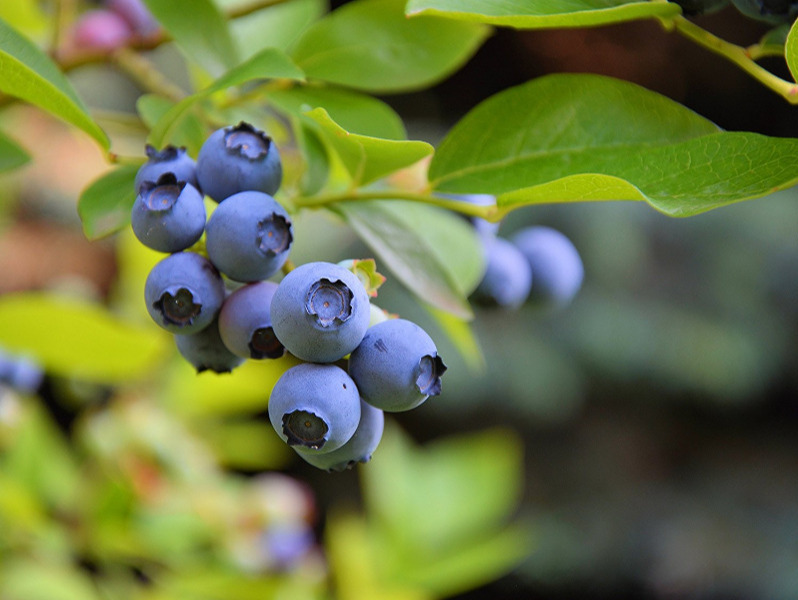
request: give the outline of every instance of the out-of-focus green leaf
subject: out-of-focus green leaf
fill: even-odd
[[[9,138],[0,132],[0,172],[17,168],[25,164],[30,161],[30,156],[25,149]]]
[[[171,35],[188,59],[194,61],[208,71],[212,76],[216,76],[235,66],[239,61],[237,48],[232,39],[226,19],[212,0],[143,0],[156,18]]]
[[[315,23],[305,32],[292,49],[292,56],[309,77],[367,91],[387,93],[419,89],[441,80],[455,71],[469,59],[489,34],[490,29],[482,24],[466,23],[433,17],[406,18],[404,14],[405,0],[356,0],[339,8]]]
[[[688,216],[731,203],[761,196],[798,183],[798,163],[793,159],[798,151],[798,139],[768,137],[751,133],[721,132],[716,126],[673,101],[630,83],[595,75],[558,74],[544,77],[504,91],[479,104],[450,131],[433,158],[429,172],[430,180],[440,191],[464,193],[486,193],[498,195],[499,217],[509,209],[536,203],[641,199],[670,216]]]
[[[635,0],[570,0],[566,2],[559,0],[493,0],[489,2],[482,0],[409,0],[406,9],[408,16],[423,15],[435,15],[461,20],[522,29],[594,26],[646,18],[666,18],[682,14],[678,4],[671,2],[655,2]]]
[[[170,128],[169,136],[171,144],[177,147],[185,147],[190,156],[196,157],[207,136],[207,130],[197,115],[190,113],[182,115],[179,121]],[[174,107],[176,103],[166,98],[153,94],[146,94],[139,97],[136,103],[137,111],[147,127],[151,129]]]
[[[39,36],[47,31],[48,26],[52,26],[52,21],[44,11],[37,0],[17,0],[13,2],[4,2],[0,3],[0,19],[4,20],[18,31],[22,32],[26,36],[37,40]]]
[[[433,147],[426,142],[386,139],[350,133],[335,122],[323,108],[316,108],[306,114],[320,126],[325,138],[339,155],[353,180],[362,185],[376,180],[412,164],[433,153]]]
[[[789,31],[785,44],[785,57],[790,71],[794,80],[798,82],[798,21],[795,21]]]
[[[85,188],[78,199],[78,213],[82,222],[84,233],[88,239],[95,240],[111,234],[127,226],[130,222],[131,212],[136,196],[134,182],[138,166],[127,165],[112,170],[102,175]]]
[[[261,421],[248,420],[224,421],[215,420],[201,426],[201,435],[211,447],[220,464],[229,468],[258,471],[283,468],[295,457],[295,453],[275,433],[270,423]]]
[[[446,335],[463,358],[468,366],[475,371],[484,372],[486,365],[486,361],[478,340],[474,334],[468,321],[451,313],[439,309],[426,303],[422,303],[423,307],[429,312],[437,324]]]
[[[296,80],[304,80],[304,74],[283,52],[275,48],[266,48],[224,74],[204,89],[183,99],[172,107],[160,118],[151,131],[147,141],[155,147],[160,148],[170,139],[173,129],[180,125],[183,116],[196,102],[216,92],[256,79],[282,78]]]
[[[68,562],[62,565],[51,562],[37,562],[31,559],[17,558],[6,562],[0,568],[0,580],[3,584],[2,588],[4,597],[11,599],[38,600],[99,600],[101,597],[88,575],[79,569],[78,565],[70,566]]]
[[[110,143],[105,133],[89,115],[86,107],[68,80],[53,61],[34,44],[0,18],[0,91],[34,105],[79,128],[95,139],[105,151],[109,148]]]
[[[51,505],[63,508],[73,501],[79,480],[79,470],[66,441],[45,412],[36,404],[27,405],[13,444],[4,453],[2,462],[3,470],[17,481],[25,484],[35,495]]]
[[[29,354],[39,362],[47,372],[89,381],[104,383],[120,383],[146,377],[154,371],[166,348],[168,336],[160,334],[157,328],[138,328],[120,320],[98,305],[52,294],[32,292],[30,293],[10,294],[0,298],[0,344],[12,351]]]
[[[306,113],[317,107],[325,109],[332,120],[348,131],[355,134],[393,140],[406,140],[405,127],[399,115],[387,104],[373,97],[350,90],[328,86],[306,86],[296,86],[286,90],[277,90],[269,94],[268,100],[284,112],[295,114]]]
[[[241,56],[247,58],[268,47],[287,51],[308,26],[327,12],[327,0],[293,0],[271,6],[244,17],[233,20],[230,25]]]
[[[359,236],[374,252],[379,260],[378,268],[385,266],[412,292],[429,304],[465,319],[471,318],[472,313],[466,298],[468,294],[478,283],[484,268],[484,257],[476,234],[466,221],[451,213],[435,207],[404,201],[386,200],[339,204],[335,207]]]

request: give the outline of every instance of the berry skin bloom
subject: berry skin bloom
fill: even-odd
[[[271,318],[271,301],[279,285],[269,281],[263,281],[242,286],[225,299],[219,315],[219,329],[223,342],[233,353],[241,357],[254,359],[279,358],[285,354],[285,349],[274,333]]]
[[[186,153],[186,149],[182,147],[178,148],[171,145],[165,147],[159,151],[149,144],[145,148],[148,159],[137,171],[134,182],[137,195],[141,192],[141,187],[146,181],[157,182],[165,173],[172,173],[177,181],[182,181],[190,184],[199,191],[199,185],[197,181],[195,161]]]

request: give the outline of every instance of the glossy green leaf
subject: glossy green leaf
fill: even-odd
[[[294,115],[291,120],[300,153],[303,160],[303,168],[300,178],[300,189],[304,195],[312,195],[320,191],[329,179],[330,173],[330,166],[328,153],[316,129],[309,124],[306,119]]]
[[[171,340],[156,329],[137,327],[114,317],[110,312],[95,304],[50,294],[33,292],[7,295],[0,299],[0,344],[12,351],[29,354],[41,364],[47,372],[94,382],[119,383],[146,377],[152,373]]]
[[[471,318],[472,312],[466,299],[467,295],[477,284],[483,273],[484,261],[481,246],[476,234],[466,221],[458,216],[435,207],[397,200],[340,203],[335,208],[376,255],[381,272],[385,267],[412,292],[427,303],[465,319]]]
[[[798,82],[798,21],[795,21],[789,31],[785,44],[785,57],[790,71],[794,80]]]
[[[190,156],[196,157],[202,145],[207,138],[208,133],[203,121],[195,114],[191,112],[182,115],[181,119],[170,128],[169,139],[171,144],[177,147],[185,147]],[[176,102],[154,94],[144,94],[137,99],[136,104],[137,111],[148,128],[152,129],[168,111],[174,107]]]
[[[110,144],[106,134],[89,115],[86,107],[68,80],[53,61],[34,44],[0,18],[0,91],[34,105],[79,128],[95,139],[103,149],[107,150]]]
[[[95,240],[116,232],[130,223],[130,213],[136,197],[134,182],[138,167],[133,165],[126,165],[107,172],[89,184],[83,191],[78,200],[78,213],[82,222],[84,233],[88,239]]]
[[[212,0],[144,0],[144,2],[163,27],[169,32],[188,59],[194,61],[215,77],[235,66],[239,61],[238,52],[228,28],[228,24],[223,14]]]
[[[429,168],[431,184],[441,191],[465,193],[488,193],[498,195],[499,216],[513,208],[534,203],[606,200],[644,200],[658,210],[673,216],[688,216],[741,200],[759,197],[798,183],[798,163],[793,159],[798,151],[798,139],[772,138],[750,133],[721,132],[716,126],[673,101],[635,85],[603,76],[562,74],[544,77],[501,92],[483,102],[462,119],[443,141]]]
[[[151,131],[147,141],[157,148],[163,147],[171,138],[171,134],[180,124],[184,115],[198,101],[216,92],[257,79],[263,79],[282,78],[296,80],[304,80],[304,73],[281,51],[274,48],[267,48],[227,72],[201,91],[185,98],[173,106],[160,118]]]
[[[433,153],[434,149],[429,143],[418,141],[388,140],[349,132],[336,123],[324,109],[316,108],[306,114],[319,124],[325,140],[335,149],[353,180],[360,185],[366,184],[415,163]]]
[[[315,108],[323,108],[336,123],[349,132],[361,135],[393,140],[406,140],[406,132],[401,117],[387,104],[371,96],[345,89],[328,86],[317,86],[307,85],[271,92],[267,99],[281,110],[293,114],[303,114]]]
[[[27,151],[17,144],[17,143],[0,132],[0,172],[15,169],[29,162],[31,158]]]
[[[405,0],[355,0],[337,9],[310,27],[293,48],[292,56],[309,77],[367,91],[387,93],[421,89],[445,78],[465,63],[479,47],[490,32],[489,28],[481,24],[467,23],[433,17],[406,18],[404,12]]]
[[[627,0],[570,0],[566,2],[559,0],[493,0],[489,2],[482,0],[409,0],[406,11],[409,16],[424,15],[437,15],[459,20],[525,29],[542,28],[557,28],[591,26],[655,17],[666,18],[682,14],[677,3]]]
[[[268,47],[287,51],[309,25],[327,13],[327,0],[292,0],[268,7],[232,21],[230,25],[241,56],[247,58]]]

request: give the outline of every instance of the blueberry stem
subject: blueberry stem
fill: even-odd
[[[295,208],[317,208],[338,203],[377,200],[407,200],[436,206],[469,216],[482,218],[491,221],[499,221],[506,211],[502,211],[497,205],[479,205],[455,199],[443,198],[427,193],[409,192],[395,189],[365,191],[357,190],[339,194],[325,194],[308,197],[300,197],[291,199]]]
[[[753,77],[765,86],[780,95],[791,104],[798,104],[798,84],[787,81],[775,75],[755,62],[754,58],[769,54],[769,52],[760,51],[757,45],[747,48],[729,42],[718,37],[702,28],[683,16],[678,16],[667,19],[662,19],[661,24],[668,30],[674,30],[701,46],[725,58]]]
[[[178,102],[186,96],[185,92],[173,83],[147,59],[139,53],[127,47],[123,47],[114,51],[111,55],[111,61],[137,83],[147,90]]]

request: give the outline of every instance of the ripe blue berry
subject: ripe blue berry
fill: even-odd
[[[272,195],[279,189],[282,179],[282,165],[280,155],[272,139],[263,132],[246,123],[242,122],[237,126],[220,129],[211,134],[200,149],[197,160],[197,173],[202,191],[216,201],[220,202],[241,191],[253,190]]]
[[[159,151],[152,146],[148,144],[145,149],[148,159],[146,163],[137,171],[134,182],[136,193],[140,193],[142,184],[147,181],[156,182],[166,173],[173,173],[177,181],[183,181],[190,184],[196,189],[200,189],[197,181],[195,161],[187,153],[184,147],[177,148],[170,145]]]
[[[386,411],[395,412],[404,411],[417,407],[429,397],[441,393],[441,376],[447,369],[438,354],[434,342],[424,330],[414,323],[403,319],[391,319],[370,327],[360,345],[350,355],[348,369],[350,375],[357,385],[363,399],[371,405]]]
[[[75,46],[81,49],[110,52],[126,45],[130,42],[133,33],[127,22],[117,14],[111,11],[102,9],[84,12],[76,23],[73,34]]]
[[[272,322],[275,334],[289,352],[302,360],[324,363],[339,360],[356,348],[367,330],[370,317],[369,299],[365,287],[355,274],[340,266],[325,262],[313,262],[299,266],[284,277],[273,297],[271,308]]]
[[[145,181],[131,211],[131,226],[136,237],[146,246],[157,251],[173,253],[189,248],[200,239],[204,230],[206,215],[203,197],[192,185],[182,181],[178,182],[172,172],[163,174],[156,182]]]
[[[278,379],[270,395],[268,409],[270,420],[277,434],[291,446],[301,446],[307,452],[329,452],[341,447],[352,438],[360,420],[360,400],[356,385],[343,369],[334,365],[303,363],[289,369]]]
[[[283,357],[285,349],[274,333],[270,313],[271,302],[278,285],[273,282],[263,281],[242,286],[225,299],[219,315],[219,331],[224,344],[236,355],[246,358],[261,359]]]
[[[584,274],[584,267],[578,251],[568,237],[554,229],[542,226],[531,226],[518,231],[511,239],[529,261],[532,273],[532,285],[529,298],[532,303],[543,306],[562,306],[570,302],[581,287]]]
[[[208,220],[206,228],[206,246],[209,258],[221,272],[236,281],[249,282],[267,279],[276,273],[287,260],[293,239],[293,229],[291,220],[287,213],[270,195],[255,191],[244,191],[232,195],[219,205]]]
[[[228,373],[244,362],[244,358],[235,355],[224,344],[219,333],[218,320],[215,320],[201,331],[190,335],[176,335],[175,338],[177,347],[181,355],[196,368],[198,373],[209,370],[219,373]]]
[[[189,334],[199,332],[211,323],[220,310],[225,294],[224,283],[216,268],[205,258],[193,252],[181,252],[167,256],[156,264],[149,274],[145,283],[145,301],[150,315],[157,324],[168,331],[178,334]]]
[[[368,462],[381,440],[384,427],[384,412],[361,400],[361,415],[359,424],[351,439],[338,449],[322,454],[310,451],[306,451],[295,445],[296,452],[308,463],[320,469],[331,471],[341,471],[351,468],[356,464]]]
[[[495,306],[514,309],[520,307],[528,297],[532,283],[532,273],[529,263],[526,258],[516,246],[504,238],[498,237],[485,245],[486,263],[486,270],[480,283],[473,294],[473,298],[476,302],[489,306]]]

